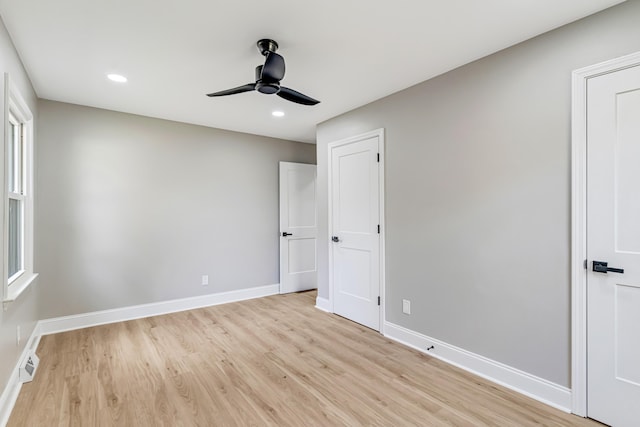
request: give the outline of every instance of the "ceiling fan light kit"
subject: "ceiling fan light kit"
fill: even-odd
[[[257,91],[264,94],[276,94],[283,99],[303,105],[317,105],[319,101],[294,90],[280,85],[281,80],[285,77],[285,62],[283,57],[275,52],[279,46],[274,40],[268,39],[262,39],[257,42],[257,46],[260,52],[265,58],[264,64],[256,67],[255,72],[255,83],[250,83],[234,88],[208,94],[206,96],[213,97],[224,96],[242,93],[256,90]]]

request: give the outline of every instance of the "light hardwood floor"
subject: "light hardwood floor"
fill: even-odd
[[[232,426],[331,426],[335,425],[426,426],[454,425],[467,426],[596,426],[600,424],[564,413],[389,340],[377,333],[340,317],[314,309],[315,291],[265,298],[102,326],[43,337],[38,348],[41,364],[33,382],[23,386],[8,426]]]

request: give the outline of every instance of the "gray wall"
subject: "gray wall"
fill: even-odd
[[[28,337],[32,332],[37,320],[38,280],[36,280],[20,297],[17,301],[9,305],[7,311],[0,310],[0,394],[3,391],[23,349]],[[0,80],[0,100],[4,100],[4,73],[8,73],[12,81],[17,87],[37,121],[37,103],[35,94],[31,84],[2,21],[0,21]],[[4,174],[4,149],[0,149],[0,188],[5,188]],[[18,347],[16,340],[16,326],[21,326],[22,342]],[[4,263],[0,261],[0,277],[5,278]],[[0,135],[4,135],[4,119],[0,119]],[[0,208],[0,224],[4,224],[4,208]],[[4,245],[0,243],[0,260],[4,260]],[[4,117],[4,102],[0,102],[0,117]],[[0,292],[4,289],[0,286]],[[4,141],[3,137],[0,141]]]
[[[315,163],[315,149],[313,145],[231,132],[62,103],[40,100],[39,104],[38,181],[40,192],[36,213],[37,235],[36,253],[42,293],[41,317],[45,318],[274,284],[279,282],[278,161]],[[209,287],[201,287],[201,275],[209,275]]]
[[[317,134],[319,207],[327,207],[327,143],[381,127],[386,128],[386,319],[391,322],[501,362],[565,386],[570,385],[570,134],[571,70],[640,50],[640,1],[631,1],[485,58],[318,125]],[[327,298],[328,252],[327,209],[320,209],[319,296]],[[412,315],[402,315],[402,298],[411,300]]]

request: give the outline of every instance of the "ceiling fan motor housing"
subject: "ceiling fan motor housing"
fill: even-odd
[[[255,70],[255,80],[256,78],[255,90],[265,94],[273,94],[277,93],[280,89],[279,82],[275,81],[268,81],[267,79],[263,79],[262,76],[263,65],[258,65]]]
[[[257,81],[256,84],[255,89],[260,92],[264,94],[274,94],[278,92],[279,92],[280,88],[279,84],[274,82],[269,82]]]

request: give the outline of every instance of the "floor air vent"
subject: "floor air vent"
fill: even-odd
[[[20,366],[19,371],[19,379],[21,383],[24,383],[32,381],[36,371],[39,363],[39,359],[33,351],[32,353],[28,354],[24,361]]]

